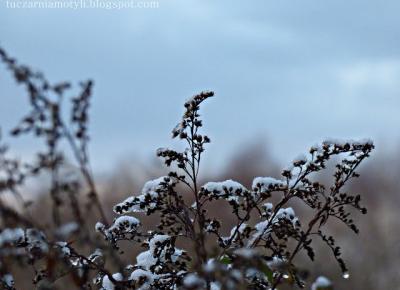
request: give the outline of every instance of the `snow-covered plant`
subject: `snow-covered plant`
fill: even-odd
[[[203,92],[186,101],[183,117],[172,132],[172,137],[180,140],[186,145],[183,151],[161,147],[156,153],[170,170],[167,175],[145,183],[141,192],[127,198],[114,206],[115,220],[109,224],[99,201],[95,185],[88,166],[87,141],[87,112],[91,87],[90,82],[83,85],[83,92],[73,99],[71,127],[66,125],[60,112],[62,97],[69,85],[52,86],[40,75],[18,65],[0,50],[0,54],[19,82],[25,84],[30,94],[33,110],[13,132],[14,136],[26,132],[34,132],[46,140],[48,151],[44,154],[39,167],[28,167],[32,172],[44,168],[52,173],[52,185],[50,191],[55,207],[60,207],[63,192],[72,196],[70,203],[76,220],[65,224],[60,219],[59,210],[54,210],[53,215],[56,230],[49,230],[0,204],[2,219],[14,213],[17,227],[3,221],[0,236],[0,284],[5,289],[15,289],[9,266],[9,259],[18,259],[32,265],[35,271],[34,283],[41,289],[52,289],[52,283],[65,276],[72,277],[71,287],[79,289],[188,289],[276,289],[284,284],[302,288],[306,286],[304,271],[295,263],[302,252],[314,261],[313,239],[321,239],[331,251],[345,278],[350,275],[334,238],[325,232],[329,220],[343,223],[357,234],[358,230],[351,216],[352,208],[364,214],[366,210],[360,203],[360,196],[348,193],[345,186],[350,180],[359,176],[356,170],[364,159],[368,157],[374,147],[371,141],[327,141],[310,149],[308,155],[294,160],[290,166],[282,171],[280,179],[269,177],[255,177],[252,184],[248,187],[232,180],[199,183],[200,163],[210,138],[202,133],[203,122],[199,115],[200,106],[204,101],[214,96],[214,92]],[[59,145],[60,140],[66,140],[71,147],[88,190],[90,202],[99,209],[100,221],[89,226],[75,196],[82,186],[78,181],[71,182],[61,178],[63,161]],[[224,220],[215,217],[210,209],[213,203],[224,204],[221,209],[231,212],[231,218]],[[333,179],[329,185],[320,181],[321,172],[333,167]],[[315,289],[330,289],[331,283],[321,276],[311,287]],[[149,215],[158,222],[150,229],[142,225]],[[15,190],[22,181],[8,184],[1,190]],[[80,243],[69,239],[71,232],[79,231],[77,237]],[[55,101],[47,97],[50,92],[56,95]],[[225,225],[230,225],[232,229],[225,231]],[[86,249],[82,255],[82,243]],[[96,234],[89,234],[91,228]],[[133,255],[140,248],[141,253]]]
[[[202,122],[199,111],[202,102],[213,96],[213,92],[202,92],[186,102],[182,119],[172,132],[173,138],[180,138],[186,145],[186,149],[180,152],[170,148],[160,148],[157,153],[171,169],[168,175],[146,183],[141,194],[129,197],[114,207],[114,212],[120,215],[109,229],[100,223],[95,228],[116,248],[121,240],[139,241],[145,240],[146,250],[138,255],[133,269],[145,272],[146,289],[173,289],[177,287],[183,289],[274,289],[282,283],[291,283],[303,288],[304,282],[294,260],[302,250],[313,260],[315,255],[312,245],[312,238],[321,238],[331,250],[346,277],[347,269],[334,238],[323,232],[324,225],[332,218],[342,222],[356,232],[357,228],[350,216],[349,207],[366,214],[366,209],[360,205],[360,195],[352,195],[344,190],[344,186],[351,179],[358,176],[356,169],[364,159],[368,157],[373,147],[372,142],[330,141],[311,148],[308,156],[293,161],[291,167],[282,171],[282,179],[267,177],[255,177],[251,189],[233,180],[200,184],[198,180],[201,157],[210,138],[201,133]],[[218,220],[208,213],[209,204],[217,200],[223,200],[229,205],[235,221],[232,229],[227,235],[221,231],[221,224],[228,221]],[[329,160],[338,157],[332,184],[328,187],[317,181],[316,173],[325,169]],[[150,231],[141,230],[139,221],[131,216],[139,213],[160,216],[158,226]],[[306,205],[309,210],[309,220],[300,220],[292,207],[299,203]],[[188,188],[191,196],[186,196],[182,193],[182,186]],[[277,201],[274,205],[272,199]]]

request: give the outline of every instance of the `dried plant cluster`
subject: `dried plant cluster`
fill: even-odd
[[[81,91],[71,98],[70,106],[66,108],[63,102],[72,86],[68,83],[52,85],[40,74],[33,72],[27,67],[19,65],[1,49],[0,56],[18,83],[24,86],[29,96],[31,110],[11,133],[15,136],[29,133],[44,141],[45,151],[37,153],[37,161],[30,165],[7,157],[7,146],[0,147],[0,193],[10,192],[22,202],[23,211],[19,212],[0,199],[1,230],[0,235],[0,289],[16,289],[12,274],[13,268],[30,266],[35,274],[31,281],[37,289],[56,289],[57,281],[66,278],[72,289],[277,289],[283,285],[301,288],[307,287],[304,271],[296,266],[296,258],[304,251],[312,261],[314,259],[313,240],[321,239],[331,251],[346,278],[348,271],[334,238],[324,232],[329,219],[343,223],[357,234],[358,230],[350,214],[353,209],[365,214],[367,210],[360,205],[360,197],[347,192],[345,186],[351,179],[358,177],[356,170],[363,160],[369,156],[374,147],[373,142],[329,141],[311,148],[308,155],[295,160],[290,167],[282,171],[281,180],[270,177],[255,177],[251,189],[232,180],[199,184],[200,163],[210,138],[201,133],[202,121],[199,112],[201,103],[213,96],[213,92],[202,92],[186,102],[182,119],[172,132],[172,137],[179,139],[187,145],[183,152],[167,148],[158,149],[157,154],[170,169],[168,175],[147,182],[140,193],[129,197],[113,207],[116,217],[113,222],[109,222],[100,202],[90,166],[88,152],[88,111],[93,83],[89,81],[81,84]],[[49,227],[29,217],[29,205],[24,201],[20,189],[26,180],[46,172],[50,177],[53,226]],[[229,233],[224,233],[222,226],[226,221],[211,216],[207,209],[216,200],[229,204],[235,224]],[[328,186],[318,181],[318,173],[326,169],[330,159],[336,163],[332,184]],[[310,288],[315,289],[331,289],[331,282],[321,276]],[[147,216],[155,216],[160,222],[149,230],[142,227],[142,221]],[[300,204],[308,209],[307,219],[296,216],[293,206]],[[94,208],[100,220],[94,226],[84,217]],[[72,211],[73,220],[63,221],[59,211],[67,209]],[[83,206],[78,200],[82,192],[87,192],[87,201]],[[125,245],[132,250],[143,249],[134,259]],[[80,174],[73,174],[67,169],[76,166]],[[68,147],[72,160],[64,155]]]

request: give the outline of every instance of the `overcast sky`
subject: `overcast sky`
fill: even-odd
[[[183,102],[192,95],[202,90],[214,90],[217,96],[204,107],[205,127],[214,142],[209,151],[208,166],[217,166],[236,149],[249,143],[265,140],[276,160],[288,162],[311,145],[327,137],[354,138],[370,137],[376,140],[380,151],[400,143],[400,2],[396,0],[377,1],[303,0],[219,1],[160,0],[158,9],[101,10],[97,9],[60,10],[40,9],[29,10],[0,8],[0,45],[20,61],[42,71],[53,81],[69,80],[76,83],[91,77],[95,82],[95,86],[91,120],[92,138],[91,148],[94,167],[98,170],[110,169],[125,156],[134,155],[148,158],[159,146],[172,146],[169,133],[181,116]],[[21,88],[17,88],[2,66],[0,74],[0,123],[4,129],[8,129],[19,120],[26,108]],[[20,154],[28,154],[32,147],[30,141],[17,144]]]

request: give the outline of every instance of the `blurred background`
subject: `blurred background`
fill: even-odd
[[[103,193],[102,198],[109,206],[141,188],[144,181],[163,173],[154,153],[159,146],[176,146],[170,139],[170,132],[179,119],[186,99],[202,90],[215,90],[216,96],[202,110],[205,121],[205,128],[212,140],[203,164],[203,178],[214,179],[232,178],[249,185],[254,176],[267,175],[278,176],[281,169],[310,146],[326,138],[372,138],[377,146],[373,156],[363,165],[361,178],[352,185],[352,190],[362,193],[370,214],[359,219],[361,233],[358,238],[345,229],[335,229],[344,248],[351,275],[348,281],[343,281],[338,267],[328,259],[329,249],[322,249],[317,263],[312,265],[313,275],[323,274],[332,278],[338,289],[395,289],[400,283],[400,221],[399,217],[400,189],[400,24],[398,1],[307,1],[189,1],[159,0],[148,7],[117,9],[88,8],[68,9],[12,9],[4,0],[0,5],[0,45],[20,61],[42,71],[52,81],[94,79],[95,87],[91,111],[91,140],[90,147],[92,164]],[[0,73],[0,125],[5,132],[12,128],[26,111],[28,103],[23,90],[16,85],[3,66]],[[12,153],[22,159],[30,158],[38,145],[28,138],[14,141],[4,134],[4,141],[12,146]]]

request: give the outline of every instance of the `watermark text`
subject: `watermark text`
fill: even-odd
[[[146,1],[130,0],[3,0],[2,2],[4,3],[6,8],[11,9],[70,9],[74,10],[83,9],[103,9],[110,10],[133,9],[152,9],[159,8],[159,1],[154,1],[150,0]]]

